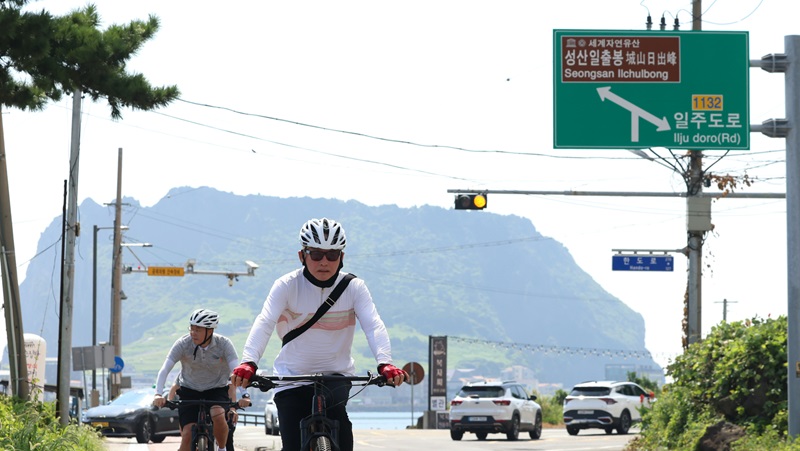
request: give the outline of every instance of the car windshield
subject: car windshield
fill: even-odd
[[[574,387],[570,393],[570,396],[605,396],[609,395],[611,390],[610,387],[594,386],[586,386],[584,387]]]
[[[495,386],[473,386],[469,387],[463,387],[457,396],[464,397],[489,397],[491,398],[502,397],[504,393],[504,388]]]
[[[153,396],[149,393],[144,391],[129,391],[123,393],[117,398],[112,401],[111,400],[111,404],[118,405],[126,405],[147,406],[151,404],[153,400]]]

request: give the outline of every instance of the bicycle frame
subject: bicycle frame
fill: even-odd
[[[266,376],[254,375],[250,382],[250,387],[257,388],[262,391],[266,391],[279,385],[285,385],[300,382],[312,382],[314,390],[311,414],[300,422],[302,450],[321,451],[339,451],[338,436],[338,421],[327,418],[326,413],[325,397],[323,390],[325,382],[344,381],[355,383],[360,386],[375,385],[382,386],[386,384],[386,379],[382,376],[374,376],[369,372],[367,376],[351,376],[318,374],[291,376]]]
[[[173,409],[177,408],[181,405],[188,406],[200,406],[197,421],[192,427],[191,447],[192,451],[213,451],[217,449],[217,444],[213,432],[213,424],[210,412],[210,406],[219,405],[226,411],[231,407],[238,407],[238,403],[234,402],[225,402],[209,400],[167,400],[164,406]]]

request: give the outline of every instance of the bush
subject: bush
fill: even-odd
[[[694,449],[708,427],[723,420],[745,428],[746,436],[735,443],[735,450],[800,450],[800,445],[787,439],[787,395],[786,344],[788,323],[785,316],[774,320],[756,318],[742,322],[722,323],[714,327],[704,340],[692,345],[667,368],[667,374],[673,378],[673,382],[665,386],[652,409],[643,416],[641,436],[628,445],[631,450],[682,449]]]
[[[104,447],[100,436],[91,429],[75,423],[64,426],[60,424],[56,415],[54,403],[25,402],[13,397],[0,396],[0,450],[27,451],[103,451]]]
[[[563,424],[563,401],[567,394],[564,390],[559,389],[554,396],[537,396],[537,401],[542,408],[543,416],[543,424],[558,425]]]

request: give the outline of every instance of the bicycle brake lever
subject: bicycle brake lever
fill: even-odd
[[[260,391],[264,392],[268,391],[276,386],[274,382],[270,380],[266,379],[261,379],[263,380],[252,381],[250,385],[252,387],[258,388]]]

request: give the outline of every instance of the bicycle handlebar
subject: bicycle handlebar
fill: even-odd
[[[335,381],[366,382],[358,385],[371,385],[384,386],[387,382],[385,377],[381,375],[376,376],[369,372],[367,376],[348,376],[336,374],[325,374],[319,373],[306,375],[284,376],[271,376],[253,375],[249,382],[248,387],[253,387],[265,392],[280,385],[280,382],[326,382]]]
[[[238,402],[224,401],[206,400],[202,399],[198,400],[179,400],[165,400],[165,403],[163,407],[172,409],[173,410],[177,408],[181,405],[188,406],[206,406],[210,407],[216,405],[220,406],[227,410],[231,407],[238,409],[244,409],[243,407],[239,407]]]

